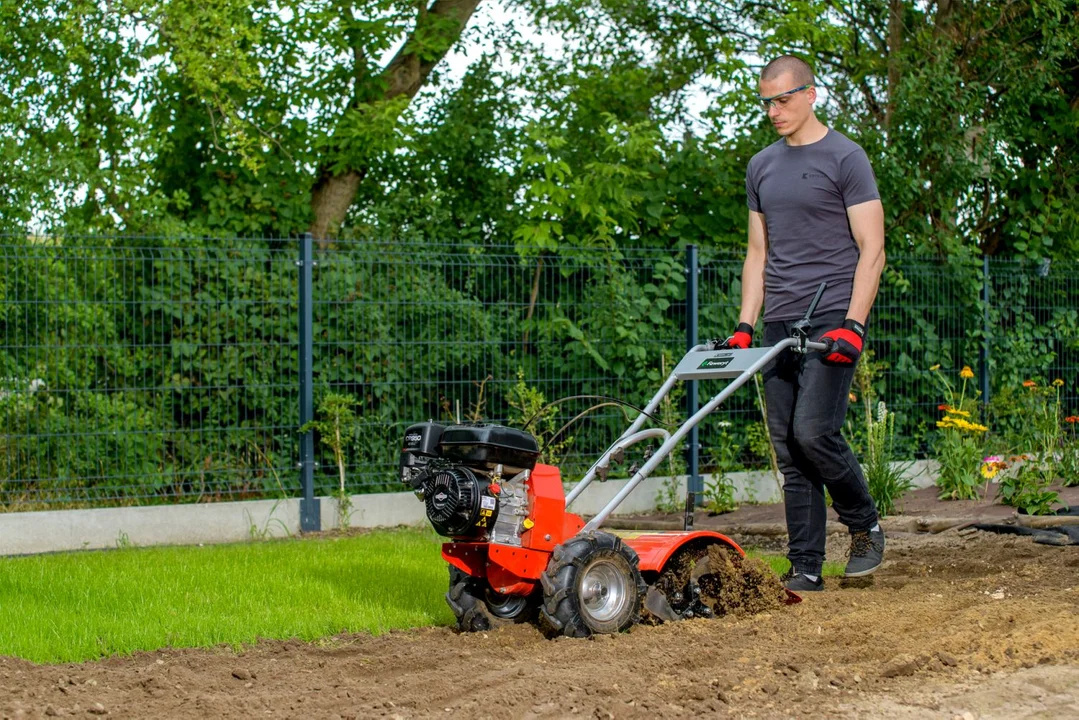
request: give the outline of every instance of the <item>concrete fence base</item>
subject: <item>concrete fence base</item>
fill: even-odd
[[[223,543],[300,535],[300,499],[291,499],[78,510],[47,511],[0,514],[0,555],[18,555],[62,551],[155,545]],[[365,528],[426,524],[423,504],[411,492],[353,495],[347,526]],[[744,472],[729,474],[735,485],[735,501],[767,503],[781,501],[781,491],[772,472]],[[667,496],[668,477],[647,478],[616,510],[615,515],[634,515],[655,512],[661,495]],[[586,517],[596,514],[624,487],[626,480],[592,483],[569,509]],[[339,527],[337,501],[331,498],[321,498],[321,527],[327,530]],[[930,485],[935,468],[924,461],[913,465],[906,471],[917,487]],[[687,477],[680,476],[673,484],[673,495],[684,502]],[[704,479],[706,488],[714,479],[706,475]]]

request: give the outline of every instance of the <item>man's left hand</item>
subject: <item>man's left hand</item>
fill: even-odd
[[[830,349],[823,354],[822,362],[828,365],[841,366],[852,366],[858,361],[863,349],[865,333],[865,326],[853,319],[847,318],[841,327],[830,331],[821,336],[820,342],[830,345]]]

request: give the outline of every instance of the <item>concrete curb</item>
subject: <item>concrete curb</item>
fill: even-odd
[[[287,499],[50,511],[0,513],[0,556],[79,550],[95,550],[131,546],[214,544],[295,536],[300,535],[300,498]],[[410,492],[351,495],[351,510],[345,526],[356,528],[423,526],[427,524],[423,503]],[[604,507],[626,483],[624,479],[591,484],[571,506],[572,512],[591,517]],[[618,508],[618,514],[638,515],[655,511],[657,498],[669,478],[653,477],[645,480]],[[323,496],[320,500],[321,530],[332,530],[340,527],[337,500]],[[685,477],[676,478],[675,491],[685,497]]]
[[[300,535],[300,499],[289,499],[76,510],[0,513],[0,556],[89,549],[176,544],[211,544]],[[411,492],[351,495],[351,511],[346,523],[348,527],[368,528],[426,524],[423,506]],[[687,477],[648,477],[622,504],[604,526],[616,528],[620,516],[654,513],[662,495],[685,499]],[[767,470],[729,473],[735,489],[735,502],[774,502],[782,499],[776,476]],[[587,518],[596,514],[626,485],[626,479],[592,483],[569,509]],[[916,488],[930,485],[936,468],[932,461],[899,463]],[[337,501],[325,497],[320,499],[321,529],[330,530],[339,528]],[[740,527],[732,533],[785,535],[785,527],[778,524],[769,528]],[[655,529],[681,529],[681,523],[671,523]],[[715,479],[707,474],[703,478],[706,489]],[[835,532],[845,531],[837,523]]]

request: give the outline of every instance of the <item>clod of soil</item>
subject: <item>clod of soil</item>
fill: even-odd
[[[710,572],[699,579],[702,601],[711,607],[716,616],[735,614],[756,614],[782,606],[786,599],[786,593],[779,579],[763,561],[740,556],[718,545],[709,546],[708,556]]]
[[[711,618],[733,615],[751,615],[770,610],[785,603],[787,596],[779,580],[767,565],[759,560],[745,558],[719,545],[688,547],[671,560],[666,570],[656,579],[654,586],[666,598],[675,614],[660,610],[655,616],[645,608],[644,622],[657,625],[664,617],[669,620],[699,616]]]

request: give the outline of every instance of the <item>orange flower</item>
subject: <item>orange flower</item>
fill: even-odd
[[[1065,421],[1072,424],[1079,423],[1079,416],[1078,416],[1072,415],[1074,416],[1069,416],[1065,418]]]
[[[964,366],[960,373],[960,378],[965,379],[970,379],[974,378],[974,374],[972,370],[969,366]]]
[[[938,406],[938,410],[941,410],[947,412],[951,411],[953,409],[950,405],[946,404],[942,404]]]
[[[857,402],[857,397],[854,392],[850,392],[849,395],[849,401],[852,402]]]
[[[1033,388],[1037,386],[1036,382],[1032,380],[1027,380],[1022,383],[1024,387],[1029,388]]]

